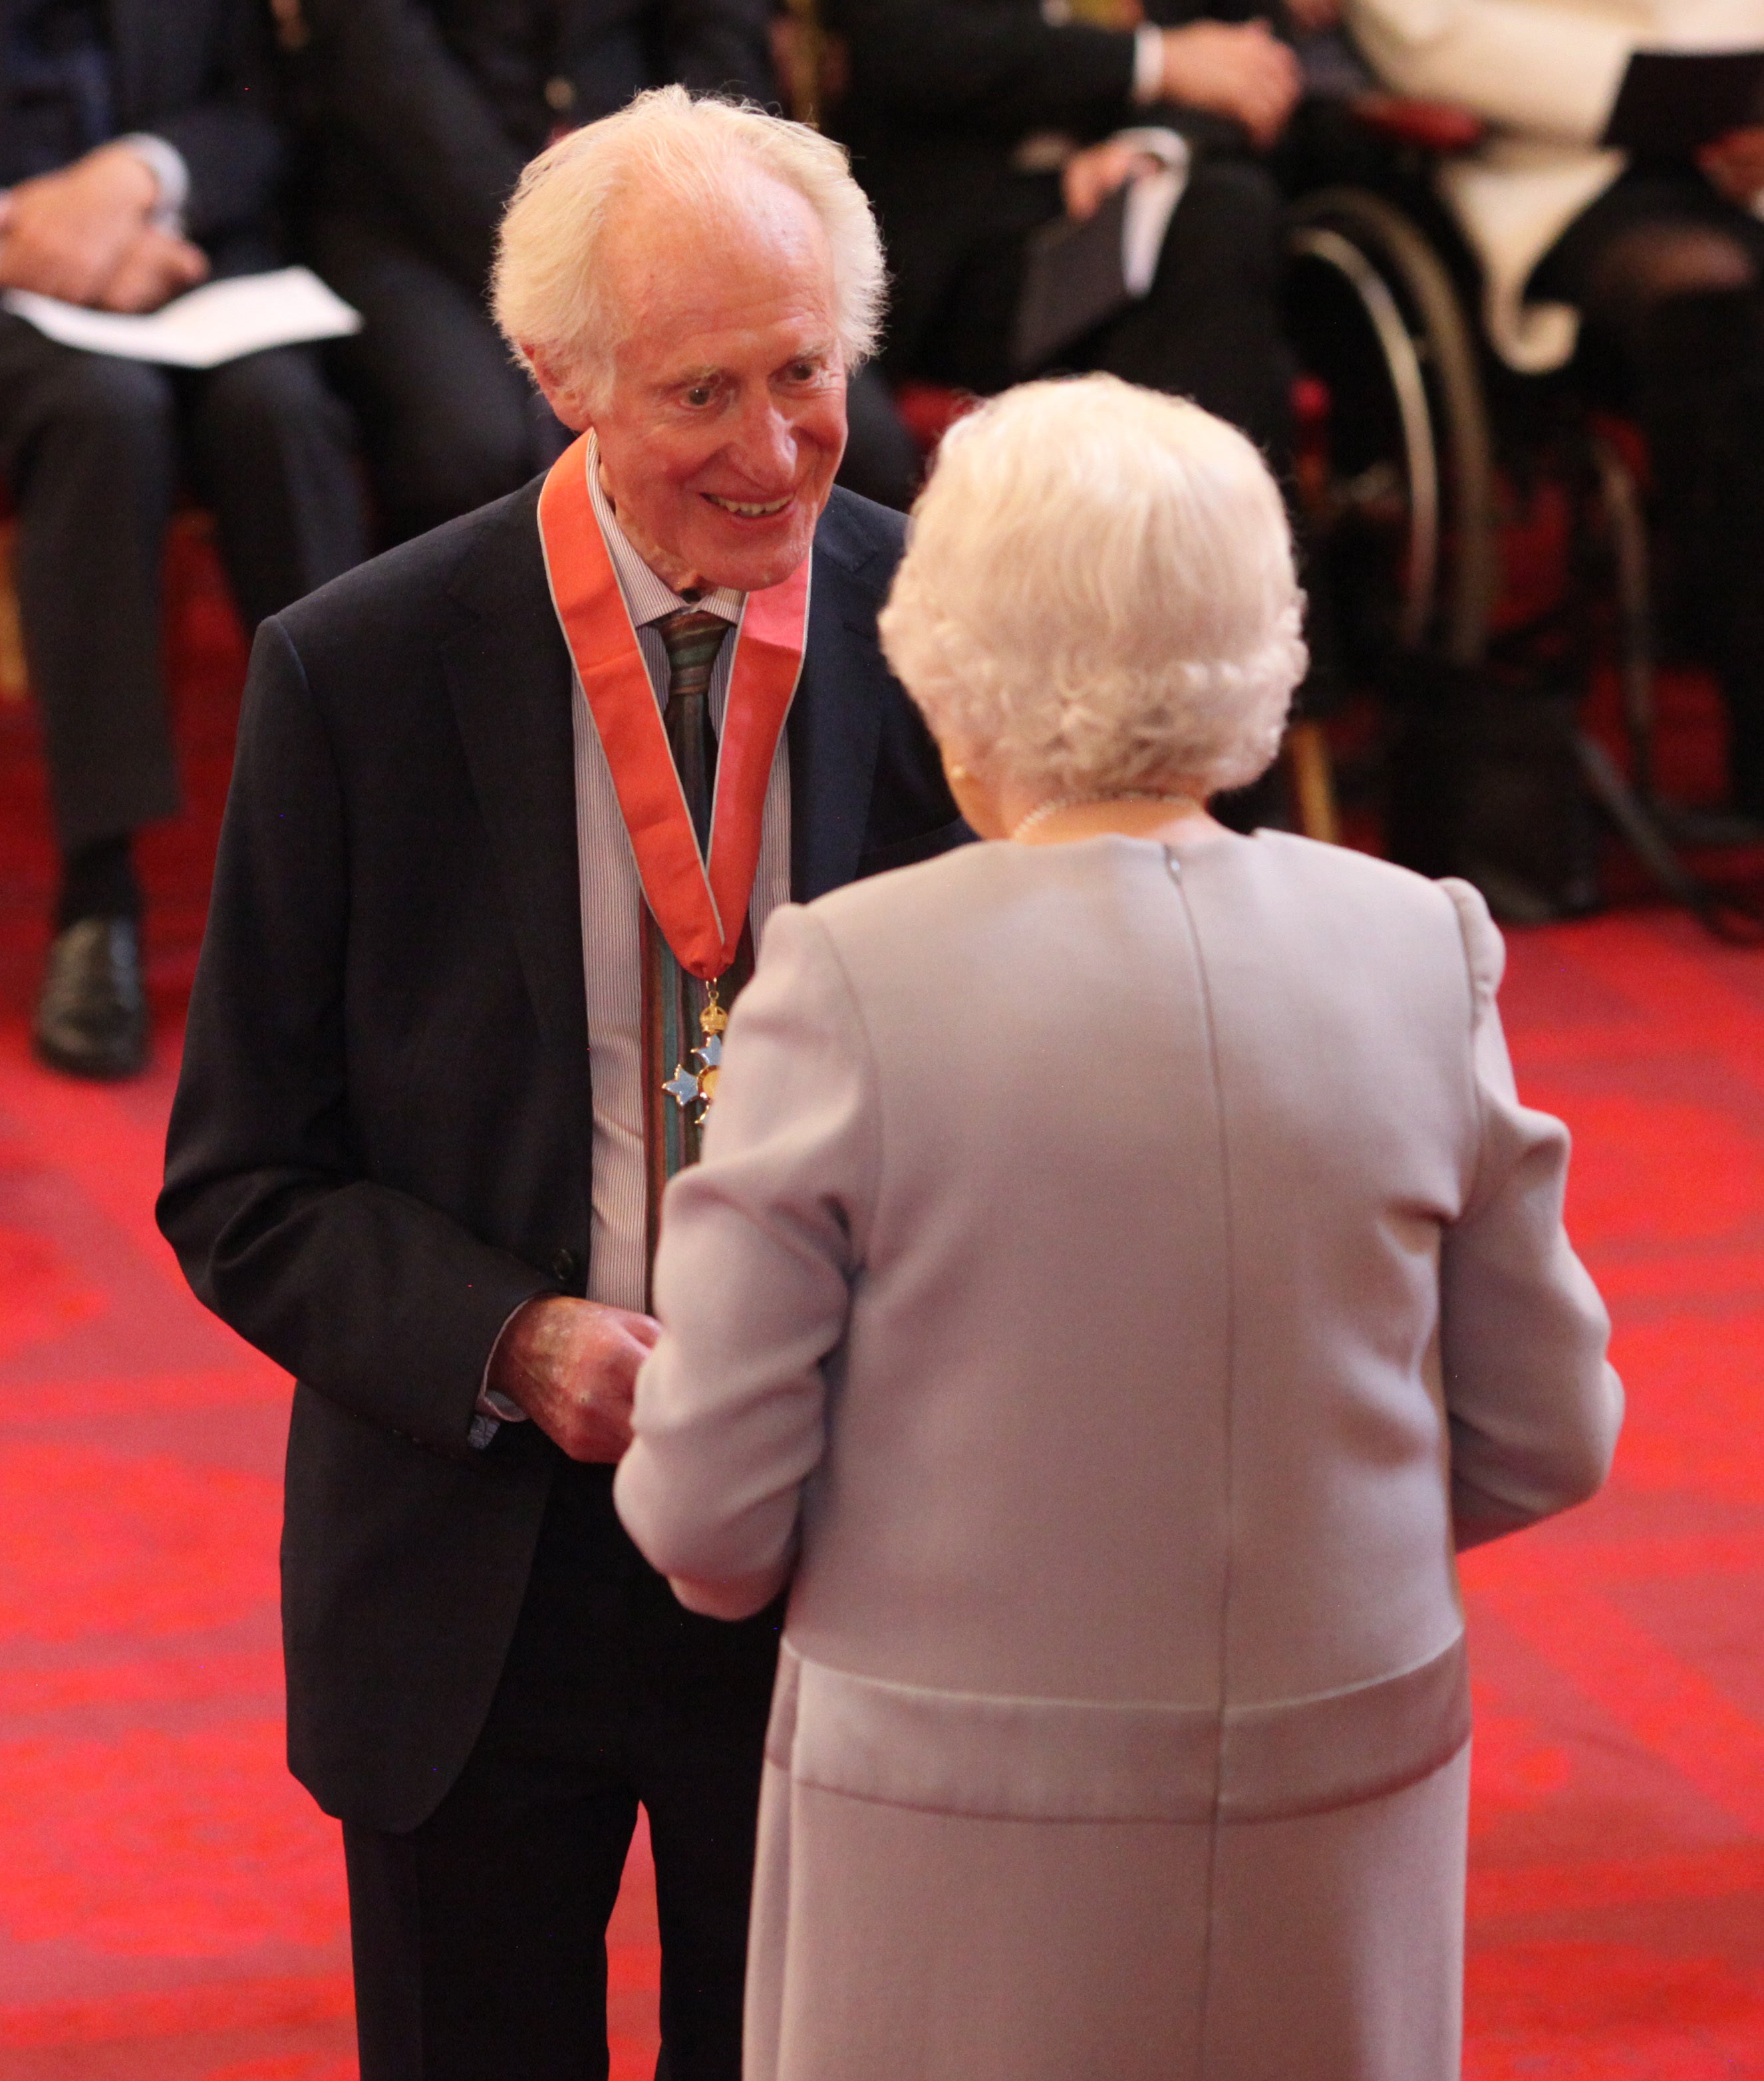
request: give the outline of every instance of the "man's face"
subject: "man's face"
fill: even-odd
[[[794,191],[758,176],[729,198],[728,212],[714,222],[682,224],[678,210],[640,200],[628,204],[603,245],[604,264],[615,271],[627,335],[617,351],[609,395],[587,414],[599,437],[603,483],[634,547],[676,590],[760,589],[782,582],[805,559],[846,443],[845,376],[836,334],[831,251],[812,208]]]

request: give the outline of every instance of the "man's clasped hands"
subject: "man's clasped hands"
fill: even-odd
[[[1237,121],[1256,148],[1266,150],[1278,139],[1303,90],[1298,57],[1265,19],[1240,23],[1202,20],[1161,32],[1161,74],[1158,98]],[[1113,137],[1076,153],[1063,170],[1063,194],[1067,216],[1081,222],[1127,181],[1158,163],[1133,141]],[[1332,27],[1339,18],[1341,0],[1287,0],[1285,14],[1296,28],[1308,32]],[[1130,26],[1143,17],[1137,0],[1123,0],[1121,19]]]
[[[28,290],[81,305],[121,313],[148,313],[205,280],[209,263],[200,249],[155,220],[160,202],[159,179],[146,159],[124,144],[99,147],[61,170],[27,179],[0,193],[0,288]]]

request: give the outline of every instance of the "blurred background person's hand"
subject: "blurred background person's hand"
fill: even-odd
[[[1703,174],[1728,200],[1748,208],[1764,191],[1764,126],[1753,126],[1730,132],[1709,145],[1698,155],[1698,164]]]
[[[124,145],[103,145],[61,170],[21,182],[10,191],[10,206],[0,224],[0,286],[30,290],[77,304],[97,305],[132,248],[148,229],[160,197],[158,178],[145,159]]]
[[[1161,162],[1153,155],[1124,140],[1109,139],[1075,153],[1062,171],[1062,191],[1067,213],[1075,221],[1087,221],[1105,201],[1130,179],[1157,170]]]
[[[96,300],[103,309],[116,313],[146,313],[158,310],[166,301],[206,280],[210,270],[207,258],[199,248],[172,233],[149,225],[124,251],[121,262]]]
[[[1300,97],[1303,85],[1298,61],[1291,49],[1275,36],[1265,21],[1238,25],[1202,20],[1163,32],[1164,94],[1166,99],[1231,118],[1241,124],[1257,147],[1267,149],[1278,138]]]

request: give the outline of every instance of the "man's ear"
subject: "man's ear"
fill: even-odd
[[[591,418],[573,383],[562,375],[554,364],[541,350],[524,342],[518,343],[542,393],[557,418],[574,433],[587,431]]]

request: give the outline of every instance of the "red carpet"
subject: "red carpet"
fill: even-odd
[[[74,1088],[32,1067],[23,1033],[48,877],[34,729],[23,709],[0,708],[0,2073],[15,2081],[347,2081],[354,2074],[337,1836],[283,1773],[274,1593],[284,1383],[187,1297],[149,1213],[229,738],[238,650],[204,560],[180,549],[178,677],[192,810],[153,842],[153,986],[166,1036],[152,1076],[120,1091]],[[1676,914],[1642,910],[1515,937],[1505,1003],[1526,1092],[1577,1129],[1573,1225],[1616,1314],[1631,1416],[1612,1490],[1584,1513],[1475,1558],[1467,1570],[1480,1692],[1467,2070],[1472,2081],[1703,2081],[1764,2075],[1764,953],[1719,948]],[[636,2081],[653,2066],[654,1919],[640,1852],[614,1929],[615,2076]]]

